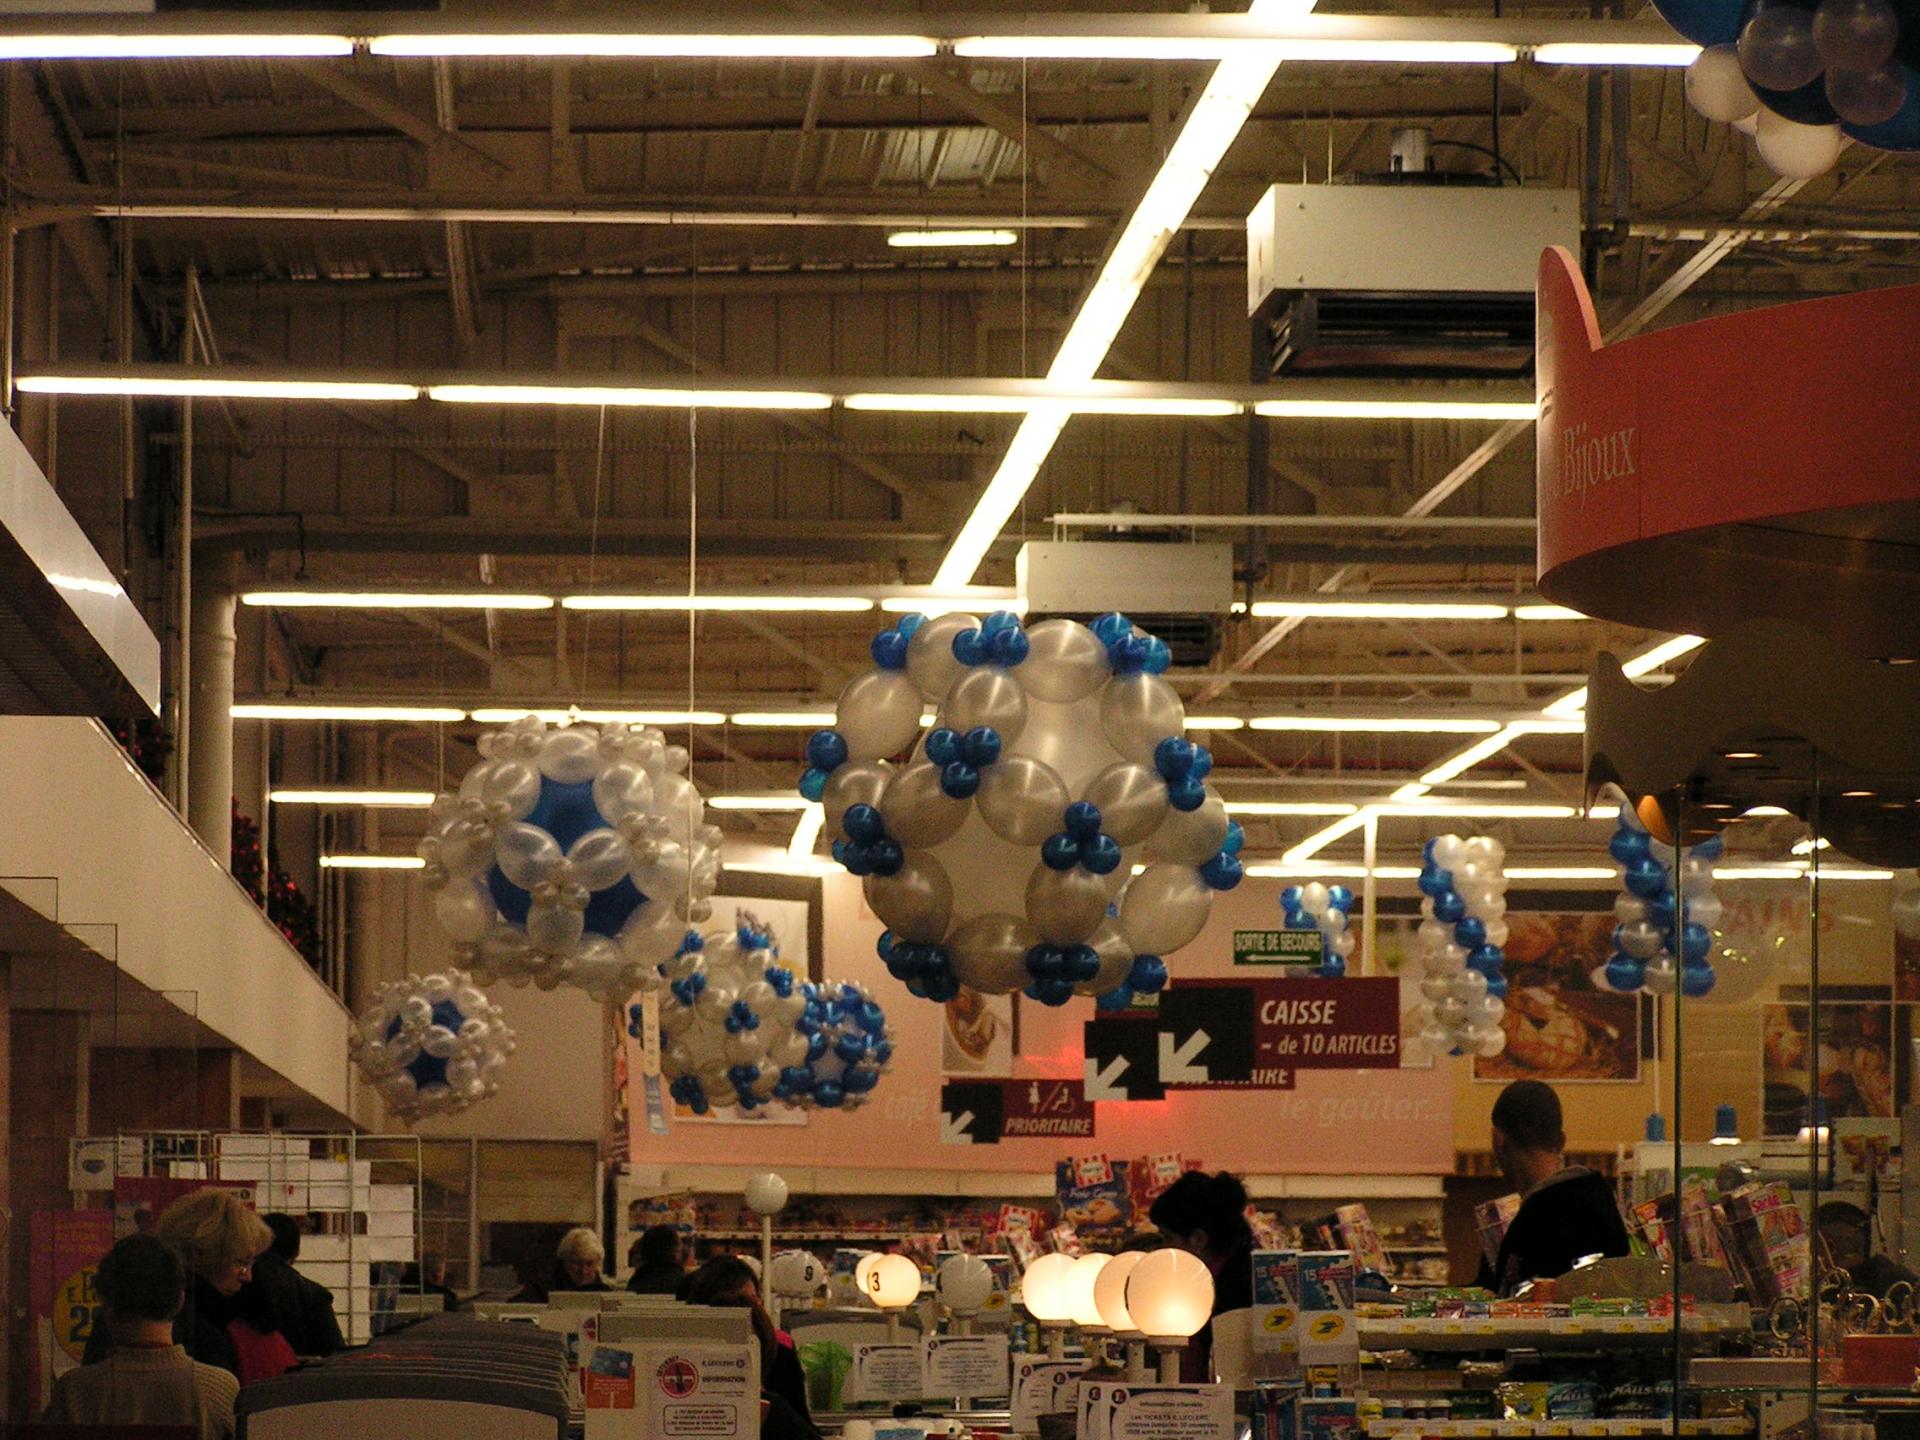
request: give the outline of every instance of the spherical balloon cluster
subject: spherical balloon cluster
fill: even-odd
[[[777,1101],[793,1105],[857,1108],[872,1092],[892,1055],[892,1037],[881,1008],[859,985],[817,986],[802,983],[780,960],[771,934],[745,921],[731,931],[688,935],[662,968],[668,984],[660,1002],[662,1073],[675,1100],[702,1115],[713,1107],[731,1105],[750,1111]],[[644,1007],[633,1003],[628,1012],[629,1033],[638,1035]]]
[[[1184,706],[1160,675],[1171,661],[1167,645],[1114,613],[1087,626],[1060,618],[1026,627],[1005,611],[982,620],[970,615],[908,616],[873,640],[874,670],[855,679],[840,696],[835,727],[812,736],[800,791],[823,804],[835,858],[863,880],[868,903],[889,928],[879,947],[891,973],[917,995],[944,1002],[964,985],[985,993],[1023,992],[1051,1006],[1085,994],[1118,1003],[1165,983],[1163,957],[1191,941],[1206,923],[1214,892],[1239,884],[1242,836],[1207,780],[1213,757],[1184,737]],[[934,725],[921,737],[921,714],[927,700],[939,705]]]
[[[1490,837],[1445,834],[1428,841],[1418,884],[1424,897],[1415,950],[1425,971],[1420,985],[1425,1002],[1417,1010],[1413,1021],[1420,1046],[1432,1055],[1469,1053],[1486,1058],[1498,1055],[1505,1047],[1503,949],[1507,934],[1503,845]]]
[[[1656,8],[1683,34],[1705,47],[1687,71],[1686,94],[1699,114],[1752,133],[1760,158],[1784,178],[1808,179],[1829,169],[1850,138],[1882,150],[1920,150],[1920,2],[1912,0],[1720,0],[1655,0]]]
[[[1678,885],[1671,869],[1677,852],[1648,834],[1629,805],[1621,805],[1617,830],[1609,843],[1609,852],[1618,865],[1624,887],[1614,906],[1618,922],[1613,933],[1614,953],[1602,972],[1606,985],[1614,991],[1671,994],[1677,987],[1686,997],[1701,998],[1713,990],[1717,978],[1711,960],[1713,933],[1721,918],[1722,902],[1713,891],[1714,866],[1725,848],[1718,835],[1690,848],[1679,860]]]
[[[419,850],[439,922],[455,942],[457,955],[484,983],[494,978],[551,989],[565,980],[601,999],[619,999],[658,983],[658,964],[676,952],[689,922],[707,919],[719,869],[719,830],[705,823],[702,799],[685,774],[689,755],[654,729],[615,724],[548,727],[534,718],[480,736],[481,761],[463,779],[457,793],[436,798]]]
[[[1282,891],[1280,898],[1286,930],[1318,930],[1323,938],[1324,952],[1322,964],[1310,973],[1317,978],[1339,978],[1345,975],[1346,961],[1355,947],[1355,938],[1349,927],[1350,912],[1355,898],[1349,887],[1312,881],[1302,886],[1290,886]]]
[[[421,976],[410,975],[384,985],[349,1034],[350,1057],[380,1092],[389,1110],[405,1120],[458,1112],[494,1094],[516,1039],[499,1009],[458,969]]]

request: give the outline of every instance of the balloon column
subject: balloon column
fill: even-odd
[[[456,954],[484,983],[494,978],[551,989],[566,980],[600,999],[620,999],[658,982],[658,965],[677,951],[689,921],[705,920],[718,876],[720,832],[705,823],[701,797],[686,776],[688,751],[667,743],[658,729],[620,725],[547,727],[535,718],[480,736],[481,761],[465,775],[457,793],[436,798],[419,850],[438,921],[455,943]]]
[[[817,986],[802,983],[780,961],[770,933],[743,922],[732,931],[688,935],[663,968],[668,984],[661,1001],[662,1074],[674,1099],[699,1113],[730,1104],[749,1111],[777,1100],[791,1105],[858,1108],[873,1090],[892,1055],[892,1037],[881,1008],[859,985]],[[638,1035],[644,1007],[634,1003],[628,1009],[628,1033]]]
[[[1701,998],[1713,990],[1716,980],[1711,958],[1714,929],[1721,919],[1722,903],[1713,890],[1714,865],[1724,851],[1724,841],[1717,835],[1690,848],[1680,861],[1677,891],[1670,866],[1676,856],[1673,848],[1654,839],[1638,821],[1630,805],[1621,805],[1617,829],[1609,844],[1609,852],[1619,866],[1623,889],[1614,906],[1618,922],[1613,933],[1615,951],[1604,970],[1605,983],[1615,991],[1671,994],[1677,987],[1686,997]]]
[[[1507,935],[1503,845],[1492,837],[1445,835],[1428,841],[1418,884],[1423,895],[1422,920],[1416,936],[1416,953],[1425,971],[1420,985],[1425,1002],[1417,1009],[1413,1021],[1421,1047],[1433,1055],[1470,1053],[1482,1057],[1496,1056],[1505,1048],[1503,948]]]
[[[409,977],[384,984],[348,1036],[351,1059],[377,1088],[390,1111],[408,1121],[427,1116],[456,1113],[494,1094],[516,1039],[501,1013],[461,970]]]
[[[991,994],[1021,990],[1043,1003],[1158,989],[1166,977],[1163,957],[1192,941],[1207,921],[1214,893],[1239,883],[1241,835],[1207,780],[1213,758],[1185,737],[1183,704],[1160,675],[1171,661],[1167,645],[1114,613],[1087,625],[1056,618],[1025,629],[1013,613],[991,615],[907,616],[871,643],[876,669],[853,680],[840,697],[835,727],[812,736],[800,791],[823,804],[835,858],[863,880],[868,903],[889,928],[879,947],[891,973],[917,995],[944,1001],[963,985]],[[921,711],[928,700],[939,706],[933,726],[922,737]]]
[[[1830,168],[1849,139],[1883,150],[1912,151],[1920,144],[1920,0],[1702,0],[1654,0],[1656,9],[1685,37],[1705,47],[1686,73],[1686,93],[1693,107],[1708,119],[1732,124],[1753,135],[1761,159],[1782,177],[1805,180]]]
[[[1349,916],[1355,897],[1349,887],[1313,881],[1301,886],[1288,886],[1279,897],[1287,930],[1318,930],[1322,937],[1325,951],[1322,964],[1310,974],[1317,978],[1339,978],[1345,975],[1346,961],[1354,949],[1355,939],[1349,928]]]

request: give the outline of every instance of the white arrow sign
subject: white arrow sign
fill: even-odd
[[[956,1117],[943,1112],[941,1142],[951,1144],[975,1144],[974,1138],[970,1132],[970,1127],[975,1118],[974,1112],[969,1110]]]
[[[1131,1098],[1127,1089],[1118,1082],[1130,1067],[1127,1057],[1117,1056],[1101,1070],[1097,1057],[1086,1057],[1084,1091],[1087,1100],[1127,1100]]]
[[[1204,1067],[1193,1063],[1210,1041],[1210,1037],[1205,1030],[1196,1030],[1184,1045],[1175,1048],[1173,1034],[1163,1031],[1158,1034],[1159,1045],[1160,1077],[1163,1084],[1206,1083],[1211,1079],[1210,1072]]]

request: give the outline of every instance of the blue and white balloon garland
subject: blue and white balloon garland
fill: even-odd
[[[1161,675],[1172,659],[1166,644],[1112,613],[1088,626],[1054,618],[1025,629],[1017,616],[1003,611],[981,619],[971,615],[907,616],[871,643],[876,669],[855,679],[839,698],[835,727],[812,736],[800,792],[823,804],[836,859],[863,881],[867,902],[889,928],[879,950],[891,973],[917,995],[944,1002],[964,986],[995,995],[1020,990],[1045,1004],[1159,987],[1165,980],[1163,957],[1190,942],[1206,923],[1214,891],[1233,888],[1243,874],[1223,801],[1206,782],[1213,757],[1184,737],[1184,706]],[[921,737],[921,711],[929,700],[939,706],[934,726]]]
[[[1287,973],[1312,978],[1342,978],[1346,970],[1346,961],[1355,947],[1355,938],[1349,927],[1350,912],[1355,900],[1352,890],[1343,884],[1330,886],[1318,881],[1311,881],[1304,885],[1286,887],[1279,896],[1287,930],[1318,930],[1323,938],[1324,954],[1321,966],[1310,970],[1291,966]]]
[[[771,933],[744,921],[730,931],[688,935],[662,969],[667,988],[660,998],[662,1074],[674,1099],[699,1114],[726,1105],[749,1111],[777,1102],[803,1107],[856,1108],[870,1095],[891,1059],[893,1038],[881,1008],[861,986],[804,984],[782,964]],[[640,1004],[628,1006],[628,1033],[637,1035],[645,1012]]]
[[[1434,1056],[1468,1053],[1488,1059],[1501,1053],[1506,1044],[1504,997],[1507,991],[1502,947],[1507,937],[1504,861],[1504,847],[1492,837],[1445,834],[1427,842],[1419,882],[1423,918],[1416,935],[1416,953],[1424,972],[1421,982],[1423,1000],[1411,1020],[1421,1049]]]
[[[405,1120],[456,1113],[493,1095],[517,1039],[498,1008],[458,969],[421,976],[410,975],[383,985],[348,1035],[350,1057],[378,1090],[389,1110]]]
[[[1606,986],[1618,992],[1680,993],[1691,998],[1702,998],[1713,990],[1717,978],[1711,960],[1714,930],[1721,918],[1722,902],[1713,891],[1714,866],[1724,851],[1724,840],[1717,835],[1689,848],[1679,862],[1678,884],[1671,868],[1676,851],[1653,837],[1637,819],[1630,805],[1621,805],[1617,829],[1609,843],[1609,852],[1619,867],[1623,888],[1615,903],[1614,953],[1602,971]]]
[[[453,941],[458,960],[485,983],[497,978],[550,990],[564,980],[603,1000],[619,1000],[658,983],[659,965],[678,948],[689,924],[707,919],[719,869],[720,831],[706,823],[700,794],[685,776],[689,754],[652,727],[580,724],[551,728],[530,717],[479,737],[480,762],[465,775],[457,793],[436,798],[419,850],[436,917]]]

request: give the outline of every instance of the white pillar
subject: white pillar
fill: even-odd
[[[223,865],[231,865],[231,813],[234,779],[232,718],[236,642],[235,625],[238,553],[229,551],[208,558],[196,580],[192,600],[190,651],[192,655],[188,776],[189,824]]]

